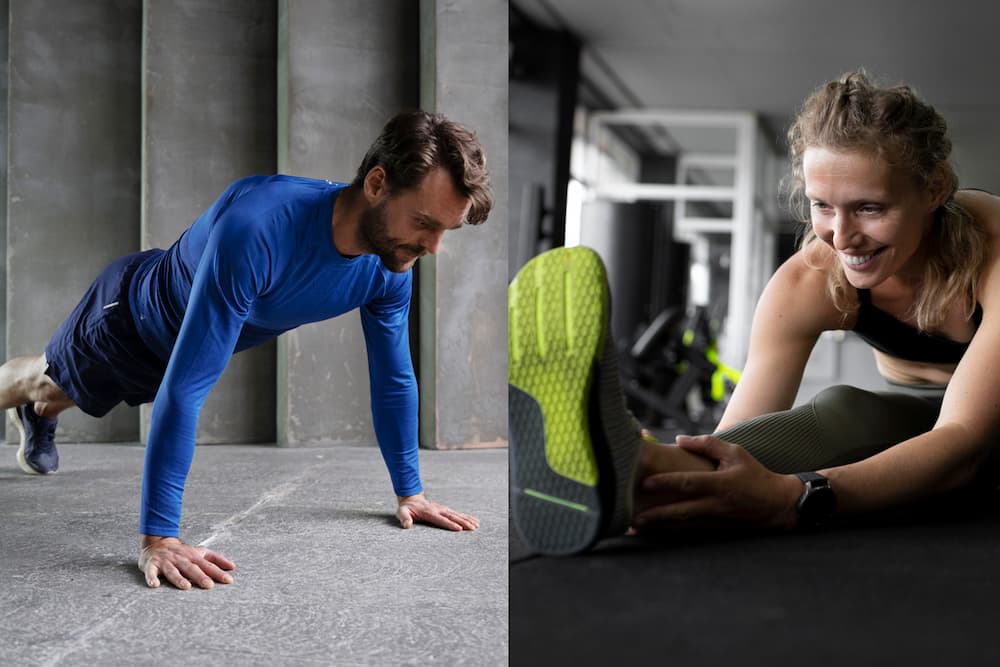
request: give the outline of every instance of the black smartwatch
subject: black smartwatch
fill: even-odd
[[[795,474],[804,484],[805,488],[797,504],[800,527],[811,528],[827,524],[832,518],[836,509],[836,496],[829,480],[824,476],[815,472],[804,472]]]

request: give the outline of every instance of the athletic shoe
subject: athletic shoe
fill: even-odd
[[[544,555],[566,555],[586,550],[602,537],[624,534],[631,520],[633,491],[641,444],[640,428],[626,407],[610,326],[610,298],[604,266],[596,252],[584,247],[556,248],[531,259],[518,273],[508,289],[509,405],[512,511],[515,525],[528,545]]]
[[[30,403],[8,409],[7,413],[20,434],[20,445],[16,456],[18,464],[23,471],[30,474],[48,474],[56,472],[58,468],[58,454],[54,440],[55,432],[58,420],[41,417],[35,413]]]

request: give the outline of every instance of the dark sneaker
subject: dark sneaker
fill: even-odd
[[[56,472],[58,468],[58,454],[54,440],[55,432],[58,420],[54,419],[50,420],[36,414],[29,403],[8,409],[7,413],[20,434],[20,445],[16,456],[18,464],[23,471],[30,474],[48,474]]]
[[[604,265],[594,251],[584,247],[557,248],[531,259],[518,273],[508,289],[509,360],[509,411],[512,502],[513,521],[530,548],[547,555],[564,555],[586,550],[602,537],[620,535],[628,528],[632,513],[632,497],[641,444],[640,429],[625,404],[610,327],[610,299]]]

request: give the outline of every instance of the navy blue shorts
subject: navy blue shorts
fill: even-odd
[[[48,366],[46,373],[83,412],[95,417],[102,417],[121,401],[133,406],[150,402],[154,399],[166,368],[166,361],[158,358],[147,346],[136,329],[128,301],[130,281],[140,263],[150,256],[164,251],[155,249],[125,256],[113,262],[101,272],[67,320],[60,326],[45,349]]]

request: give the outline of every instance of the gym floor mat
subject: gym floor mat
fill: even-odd
[[[678,535],[654,539],[624,537],[600,543],[595,550],[575,558],[533,557],[512,531],[510,583],[510,665],[668,665],[675,666],[764,665],[1000,665],[1000,634],[996,629],[997,569],[1000,562],[1000,492],[988,492],[973,496],[958,496],[902,511],[842,522],[822,531],[778,534]]]

